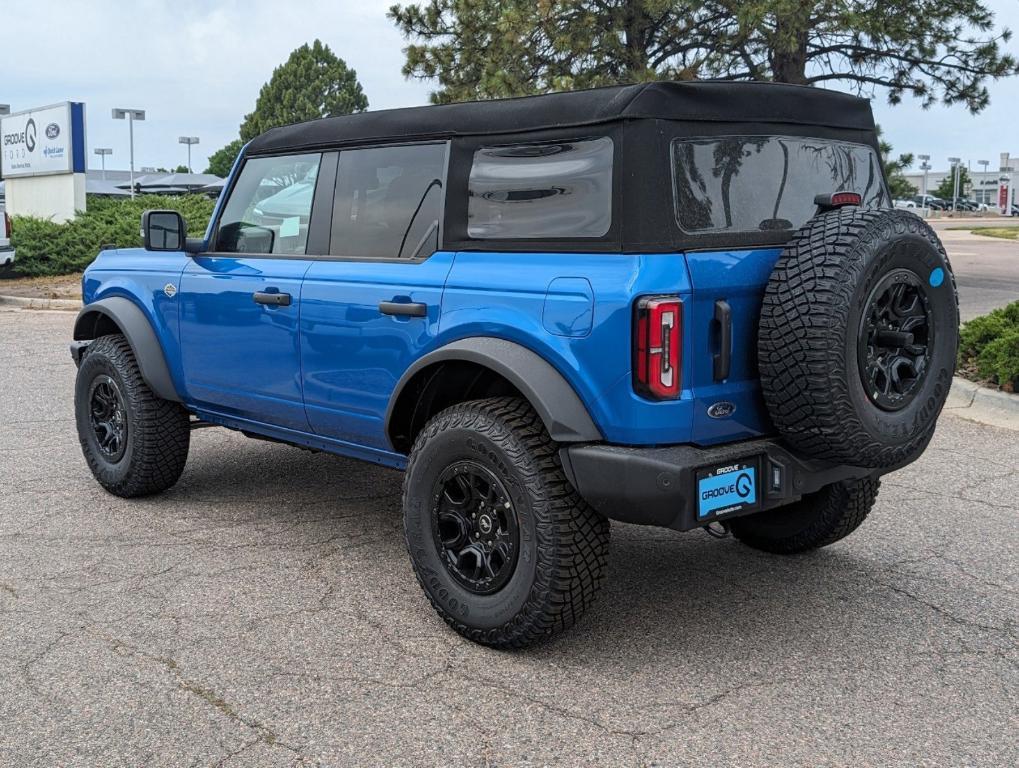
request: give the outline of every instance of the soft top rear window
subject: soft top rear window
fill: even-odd
[[[728,136],[711,138],[677,139],[672,142],[672,159],[675,211],[679,227],[687,233],[795,230],[804,225],[816,212],[815,196],[846,190],[859,193],[868,208],[888,206],[890,201],[883,179],[878,157],[872,147],[859,144],[812,138],[777,136]]]

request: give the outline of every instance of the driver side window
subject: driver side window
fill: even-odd
[[[313,198],[321,158],[321,154],[300,154],[276,157],[256,157],[247,160],[225,206],[220,220],[215,251],[226,253],[303,255],[306,251]]]

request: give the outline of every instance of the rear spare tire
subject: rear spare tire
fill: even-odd
[[[904,464],[917,458],[927,445],[950,388],[956,359],[959,320],[955,281],[943,247],[931,226],[910,212],[899,210],[865,210],[853,207],[819,214],[797,233],[775,264],[764,295],[758,339],[758,350],[762,389],[768,410],[776,429],[792,446],[813,457],[851,465],[884,468]]]

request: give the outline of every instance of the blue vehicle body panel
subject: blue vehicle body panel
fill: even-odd
[[[688,348],[696,364],[689,371],[694,400],[692,431],[696,444],[707,445],[768,433],[771,429],[760,389],[756,363],[757,329],[764,289],[779,254],[779,249],[752,250],[690,253],[686,255],[694,290],[687,317],[696,331]],[[718,382],[713,379],[713,357],[720,352],[718,328],[714,322],[716,301],[726,301],[732,309],[732,356],[730,374],[726,381]],[[711,418],[709,408],[719,402],[730,402],[736,409],[724,419]]]
[[[190,260],[181,277],[178,295],[182,352],[180,363],[188,397],[197,407],[247,419],[262,421],[292,430],[307,431],[309,426],[303,403],[299,333],[300,300],[303,277],[312,263],[306,259],[225,257],[200,256]],[[273,306],[254,303],[254,292],[291,294],[290,306]]]
[[[398,380],[414,361],[434,348],[439,326],[443,287],[453,263],[453,253],[439,252],[422,262],[372,261],[321,261],[313,264],[304,279],[301,315],[301,352],[303,360],[304,397],[310,426],[316,434],[380,449],[390,448],[383,421]],[[425,317],[393,316],[380,313],[379,302],[422,303],[428,308]]]
[[[170,372],[185,404],[205,419],[283,440],[398,467],[405,459],[392,450],[383,422],[398,380],[414,361],[454,341],[474,337],[496,337],[517,343],[547,360],[575,390],[608,443],[637,446],[684,444],[710,445],[752,438],[771,432],[756,376],[756,326],[763,290],[780,250],[772,248],[671,254],[438,252],[422,262],[207,256],[131,251],[104,251],[85,274],[85,301],[119,294],[134,300],[148,314],[162,343]],[[677,293],[683,301],[682,391],[679,400],[654,402],[635,393],[632,382],[633,307],[638,296]],[[713,308],[719,299],[731,305],[734,331],[730,378],[714,381],[711,359],[720,349]],[[379,301],[421,302],[428,307],[426,317],[392,317],[379,312]],[[290,307],[268,307],[254,303],[252,292],[276,289],[293,295]],[[736,406],[725,418],[711,418],[708,408],[722,401]],[[178,290],[172,299],[163,290],[168,283]]]
[[[148,252],[142,249],[113,249],[103,251],[84,273],[82,281],[83,301],[85,305],[113,296],[121,296],[135,303],[146,315],[162,345],[167,364],[177,392],[184,396],[185,388],[179,363],[181,355],[178,309],[177,302],[166,295],[165,288],[168,284],[176,289],[179,285],[180,274],[191,260],[182,252]]]

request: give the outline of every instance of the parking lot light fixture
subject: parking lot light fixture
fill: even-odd
[[[112,155],[113,151],[112,148],[94,148],[94,154],[101,156],[102,178],[105,182],[106,179],[105,168],[105,156]]]
[[[949,157],[948,160],[951,165],[953,176],[953,212],[957,212],[957,204],[959,192],[959,186],[961,170],[961,158],[957,157]]]
[[[9,115],[11,112],[11,108],[9,104],[0,104],[0,116]]]
[[[981,178],[981,203],[987,204],[991,203],[990,194],[985,188],[987,183],[987,171],[990,161],[986,160],[978,160],[977,164],[983,167]],[[985,200],[985,196],[988,198]]]
[[[178,143],[187,145],[188,159],[187,165],[189,173],[193,173],[191,159],[191,147],[200,143],[199,137],[189,136],[181,136]]]
[[[927,181],[930,168],[929,161],[931,156],[928,154],[918,154],[917,157],[921,162],[920,168],[923,172],[922,203],[923,208],[927,208],[927,200],[926,200],[928,189]]]
[[[133,122],[136,120],[144,121],[146,114],[144,110],[121,108],[113,108],[112,113],[113,119],[127,119],[129,124],[130,162],[130,194],[132,198],[135,196],[134,181],[134,157],[133,134]]]

